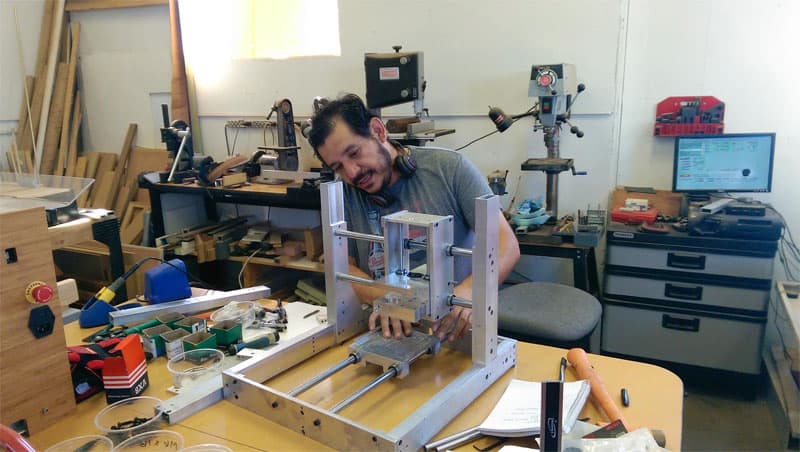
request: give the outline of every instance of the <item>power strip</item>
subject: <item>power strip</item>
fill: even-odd
[[[275,123],[271,121],[259,120],[244,120],[241,119],[237,120],[230,120],[226,121],[225,126],[227,128],[254,128],[263,129],[275,126]]]

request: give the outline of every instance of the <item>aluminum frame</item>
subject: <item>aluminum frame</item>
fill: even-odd
[[[261,383],[322,351],[367,330],[366,315],[351,286],[353,279],[344,277],[348,271],[348,255],[347,238],[351,235],[344,220],[343,188],[340,181],[321,184],[323,235],[325,254],[328,323],[223,372],[224,397],[231,402],[303,435],[340,450],[355,450],[368,449],[401,451],[418,450],[516,363],[516,340],[497,337],[497,293],[498,227],[496,219],[500,204],[496,195],[476,198],[476,243],[472,252],[473,274],[473,326],[471,335],[460,342],[470,341],[472,365],[389,431],[376,430]],[[452,244],[442,240],[451,236],[436,233],[427,240],[430,280],[435,278],[446,267],[452,272]],[[387,264],[405,265],[405,251],[392,231],[405,229],[400,226],[384,229],[389,237],[384,237],[385,249],[403,253],[400,259],[385,258]],[[443,307],[448,308],[446,299],[436,297],[430,301],[434,313]],[[453,348],[460,348],[458,341]],[[415,378],[412,372],[407,378]]]

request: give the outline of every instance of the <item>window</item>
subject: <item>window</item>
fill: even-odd
[[[339,35],[338,5],[337,0],[179,0],[184,54],[196,77],[206,79],[221,75],[232,59],[280,59],[309,56],[337,56],[341,54]]]

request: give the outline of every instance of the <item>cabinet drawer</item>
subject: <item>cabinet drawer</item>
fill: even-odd
[[[673,250],[666,248],[650,248],[630,246],[608,245],[606,265],[611,265],[687,272],[771,280],[772,276],[773,257],[762,257],[742,256],[731,254],[720,254],[704,252],[693,252]]]
[[[668,310],[607,303],[604,307],[602,330],[602,350],[608,352],[751,374],[760,374],[761,364],[760,352],[762,346],[765,323],[761,321],[738,320],[679,310]]]
[[[732,287],[689,281],[679,281],[638,276],[612,274],[608,272],[605,279],[604,292],[605,297],[628,299],[643,299],[652,304],[687,304],[714,309],[747,311],[751,315],[766,311],[770,294],[769,289],[761,290],[739,287]]]

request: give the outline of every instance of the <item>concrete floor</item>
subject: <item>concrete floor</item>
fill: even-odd
[[[715,388],[711,382],[684,378],[685,390],[682,447],[683,451],[786,451],[788,436],[788,423],[766,376],[753,398],[738,396],[735,390]]]

